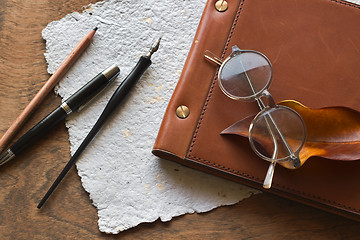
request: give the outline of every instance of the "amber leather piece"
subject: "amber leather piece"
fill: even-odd
[[[360,160],[360,112],[354,110],[346,107],[336,106],[338,107],[326,107],[318,109],[312,109],[307,107],[296,101],[290,100],[279,102],[279,105],[286,106],[296,111],[303,119],[306,125],[307,133],[306,141],[299,153],[299,157],[301,162],[301,166],[311,157],[317,156],[333,160],[351,161]],[[248,138],[249,134],[249,127],[255,115],[240,120],[222,131],[221,134],[225,135],[237,135]],[[257,142],[265,144],[269,141],[271,142],[271,139],[262,139],[264,136],[253,136]],[[278,163],[287,168],[292,169],[294,168],[291,162]],[[297,136],[290,136],[287,142],[291,142]]]
[[[240,119],[258,112],[257,104],[240,102],[227,98],[219,88],[216,75],[218,67],[204,58],[204,51],[209,50],[223,59],[231,53],[231,46],[236,45],[242,49],[249,49],[263,52],[272,62],[274,72],[270,90],[275,100],[294,99],[312,108],[320,108],[326,106],[344,106],[360,111],[360,86],[359,82],[360,70],[358,66],[360,62],[360,33],[358,29],[360,21],[360,6],[341,1],[323,0],[304,0],[300,1],[290,0],[247,0],[229,1],[229,9],[224,12],[218,12],[214,6],[216,0],[209,0],[206,6],[182,73],[164,116],[153,150],[154,155],[176,161],[191,167],[227,178],[261,189],[268,163],[256,156],[246,138],[241,141],[233,141],[232,137],[219,135],[221,131]],[[277,168],[273,181],[271,192],[318,207],[360,219],[360,161],[331,161],[318,157],[296,170]],[[180,105],[187,105],[191,113],[187,119],[179,119],[174,111]]]
[[[302,116],[307,127],[307,139],[303,148],[300,152],[300,157],[302,161],[306,161],[309,157],[316,156],[327,158],[327,159],[351,161],[352,160],[360,160],[360,112],[354,110],[346,107],[326,107],[318,109],[312,109],[303,105],[298,102],[289,100],[281,102],[278,104],[292,108]]]

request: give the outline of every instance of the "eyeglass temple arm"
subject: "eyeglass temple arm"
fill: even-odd
[[[272,181],[274,174],[276,163],[276,161],[272,161],[274,162],[271,162],[268,168],[263,184],[263,188],[268,189],[270,189],[272,184]],[[277,158],[278,150],[278,146],[275,135],[271,129],[270,125],[269,120],[273,122],[275,120],[271,119],[267,119],[270,117],[266,116],[265,119],[267,128],[271,136],[272,140],[274,144],[274,150],[273,154],[272,159],[276,159]],[[257,103],[261,111],[266,106],[262,100],[257,98],[256,99]],[[269,104],[276,104],[273,102]]]
[[[212,62],[217,64],[218,65],[222,65],[223,61],[213,53],[211,51],[207,50],[206,50],[204,54],[204,57],[208,60]]]
[[[278,146],[275,135],[271,129],[269,121],[271,121],[275,127],[276,125],[274,121],[271,116],[272,115],[267,116],[269,117],[265,116],[266,125],[271,137],[274,144],[274,150],[273,154],[272,159],[276,159],[277,158],[278,150]],[[263,183],[263,188],[267,189],[271,189],[272,181],[276,164],[275,160],[271,162],[269,166]],[[249,77],[243,64],[241,60],[240,61],[240,62],[247,80],[251,90],[255,96],[256,92],[255,89]],[[267,104],[271,107],[275,107],[276,105],[273,99],[268,91],[265,91],[265,95],[268,99],[269,104]],[[262,100],[261,98],[256,98],[256,101],[258,105],[260,110],[263,110],[266,106]],[[279,134],[281,134],[280,131]]]
[[[301,163],[299,159],[292,150],[285,138],[278,127],[275,121],[272,117],[270,113],[268,113],[268,116],[276,131],[279,135],[286,148],[290,155],[290,157],[293,162],[294,167],[299,167],[299,166]],[[275,107],[276,105],[276,104],[273,99],[269,92],[266,90],[265,92],[264,90],[264,95],[268,98],[270,107]]]

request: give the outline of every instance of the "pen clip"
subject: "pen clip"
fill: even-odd
[[[107,85],[100,91],[90,99],[78,108],[77,112],[79,112],[83,109],[89,104],[105,90],[116,78],[120,73],[121,72],[118,72],[112,76],[108,81]]]

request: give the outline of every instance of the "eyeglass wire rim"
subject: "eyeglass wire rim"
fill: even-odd
[[[273,68],[271,63],[269,59],[262,53],[258,51],[252,50],[243,50],[237,49],[239,50],[234,50],[222,63],[220,66],[218,73],[218,80],[220,88],[225,95],[230,98],[235,100],[242,101],[254,101],[257,99],[261,98],[264,94],[265,91],[268,90],[272,81],[273,72]],[[255,53],[261,56],[266,60],[270,67],[270,76],[267,83],[266,84],[262,89],[255,94],[245,97],[241,97],[230,94],[227,90],[226,91],[223,85],[222,86],[221,73],[222,71],[227,62],[232,58],[240,54],[245,53],[243,52],[248,52]]]
[[[257,113],[257,114],[252,121],[249,128],[249,133],[248,137],[251,147],[256,154],[263,159],[269,162],[286,162],[291,160],[291,154],[285,157],[277,159],[272,159],[274,158],[267,157],[259,152],[255,147],[252,135],[252,129],[253,131],[255,121],[259,118],[259,116],[271,110],[271,109],[280,108],[288,110],[297,115],[300,120],[303,127],[303,134],[304,132],[303,138],[300,145],[299,146],[293,153],[296,157],[299,157],[299,154],[305,143],[307,136],[307,132],[305,123],[302,117],[294,110],[286,106],[278,105],[274,107],[266,106],[266,107]]]

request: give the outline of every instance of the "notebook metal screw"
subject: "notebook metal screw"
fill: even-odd
[[[219,12],[223,12],[227,10],[228,6],[228,5],[227,1],[223,0],[220,0],[215,3],[215,7]]]
[[[188,117],[190,113],[190,111],[188,107],[184,105],[180,105],[176,110],[176,114],[179,118],[184,119]]]

